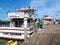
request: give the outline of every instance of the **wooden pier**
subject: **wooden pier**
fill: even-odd
[[[21,44],[22,45],[60,45],[60,25],[56,24],[55,25],[51,24],[53,25],[46,26],[45,25],[43,29],[40,29],[28,39]]]

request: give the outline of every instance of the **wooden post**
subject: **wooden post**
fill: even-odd
[[[24,40],[26,40],[28,35],[27,32],[27,17],[24,17]]]
[[[34,30],[33,28],[35,34],[36,32],[36,28],[35,17],[33,20]]]
[[[38,29],[38,21],[36,21],[36,32]]]

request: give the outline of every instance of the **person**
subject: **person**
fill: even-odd
[[[60,21],[58,23],[60,26]]]
[[[43,24],[41,22],[40,24],[40,28],[42,29],[43,28]]]
[[[55,24],[55,22],[52,23]]]

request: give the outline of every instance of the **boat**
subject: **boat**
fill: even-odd
[[[32,35],[33,31],[33,20],[34,18],[36,22],[37,19],[35,15],[35,17],[33,16],[34,10],[34,8],[32,7],[28,7],[30,8],[20,8],[16,11],[18,12],[8,12],[8,17],[10,20],[9,27],[0,27],[0,38],[15,39],[24,40],[24,25],[28,25],[27,26],[27,33],[28,35],[27,36],[28,38]],[[25,22],[26,22],[27,20],[27,24],[23,22],[25,21],[24,20],[26,17],[27,19]],[[25,27],[26,27],[26,26],[25,26]]]

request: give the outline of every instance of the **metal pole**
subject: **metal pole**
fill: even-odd
[[[27,32],[27,17],[24,17],[24,40],[26,40],[28,35]]]

